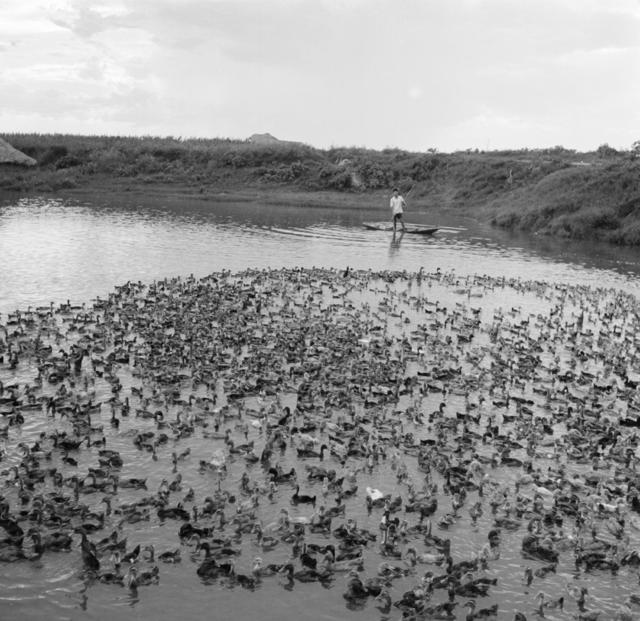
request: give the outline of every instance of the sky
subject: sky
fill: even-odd
[[[567,147],[587,152],[605,143],[624,150],[640,137],[640,0],[0,0],[0,133],[24,132],[243,138],[266,131],[281,139],[300,141],[325,149],[331,146],[392,147],[418,151],[439,150]]]

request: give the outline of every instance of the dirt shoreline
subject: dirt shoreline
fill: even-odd
[[[92,178],[74,188],[64,188],[53,191],[34,190],[27,192],[0,190],[0,201],[26,197],[49,196],[68,198],[88,197],[103,194],[116,197],[132,197],[141,196],[155,198],[184,199],[215,203],[258,203],[266,205],[286,205],[313,208],[341,208],[359,210],[382,209],[388,207],[389,193],[384,191],[345,192],[322,190],[314,191],[288,187],[260,187],[250,186],[241,188],[233,187],[222,188],[203,185],[196,186],[184,183],[173,182],[167,183],[141,181],[136,179],[100,179]],[[427,201],[409,199],[412,205],[421,209],[429,207]]]
[[[161,197],[168,198],[199,200],[209,202],[237,202],[296,205],[306,207],[370,208],[374,206],[386,206],[389,198],[382,192],[349,193],[334,191],[311,191],[281,187],[258,188],[254,187],[234,188],[223,188],[207,186],[194,186],[181,183],[142,183],[134,179],[126,181],[122,186],[103,181],[87,184],[76,188],[60,190],[54,194],[62,196],[79,196],[102,192],[114,195]]]

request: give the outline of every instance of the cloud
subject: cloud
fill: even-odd
[[[55,7],[48,12],[48,16],[51,22],[62,28],[67,29],[77,36],[88,38],[97,33],[116,27],[122,27],[126,22],[129,12],[125,3],[109,2],[95,2],[91,3],[81,0],[73,0],[68,3]]]
[[[345,144],[415,148],[435,146],[443,150],[473,146],[473,141],[519,142],[519,146],[540,146],[541,140],[585,148],[597,141],[623,145],[633,142],[640,106],[639,3],[629,0],[612,3],[596,0],[545,0],[515,3],[510,0],[405,0],[400,3],[381,0],[50,0],[44,12],[36,0],[26,0],[11,7],[0,5],[0,51],[6,71],[0,73],[4,120],[27,132],[40,114],[53,131],[76,131],[92,120],[116,132],[244,137],[257,130],[322,146]]]
[[[0,53],[4,52],[9,50],[17,45],[17,42],[13,41],[8,41],[4,42],[0,42]]]
[[[423,94],[423,90],[420,86],[416,85],[410,86],[407,93],[410,99],[412,99],[416,100],[421,98]]]

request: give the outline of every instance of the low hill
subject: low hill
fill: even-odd
[[[329,191],[344,197],[344,202],[361,202],[368,194],[377,196],[395,186],[409,194],[412,204],[425,208],[434,207],[460,210],[506,228],[573,238],[598,238],[621,244],[640,244],[640,161],[634,154],[601,147],[597,152],[577,153],[558,147],[551,149],[490,152],[420,153],[391,149],[379,151],[356,148],[318,149],[299,143],[261,137],[255,142],[224,139],[187,139],[171,138],[14,134],[3,136],[19,150],[38,161],[37,167],[22,172],[0,170],[0,191],[27,193],[99,187],[132,188],[171,185],[206,197],[222,191],[232,193],[252,189],[278,197],[278,192],[293,190],[313,198]]]

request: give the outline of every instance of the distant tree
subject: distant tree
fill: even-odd
[[[632,144],[631,149],[631,154],[633,158],[637,158],[640,157],[640,140],[637,140]]]
[[[607,158],[614,157],[618,155],[618,151],[607,144],[609,143],[604,143],[598,147],[596,152],[599,158]]]
[[[557,145],[549,149],[544,149],[541,151],[543,154],[559,156],[566,155],[571,155],[575,153],[575,149],[568,149],[561,145]]]

